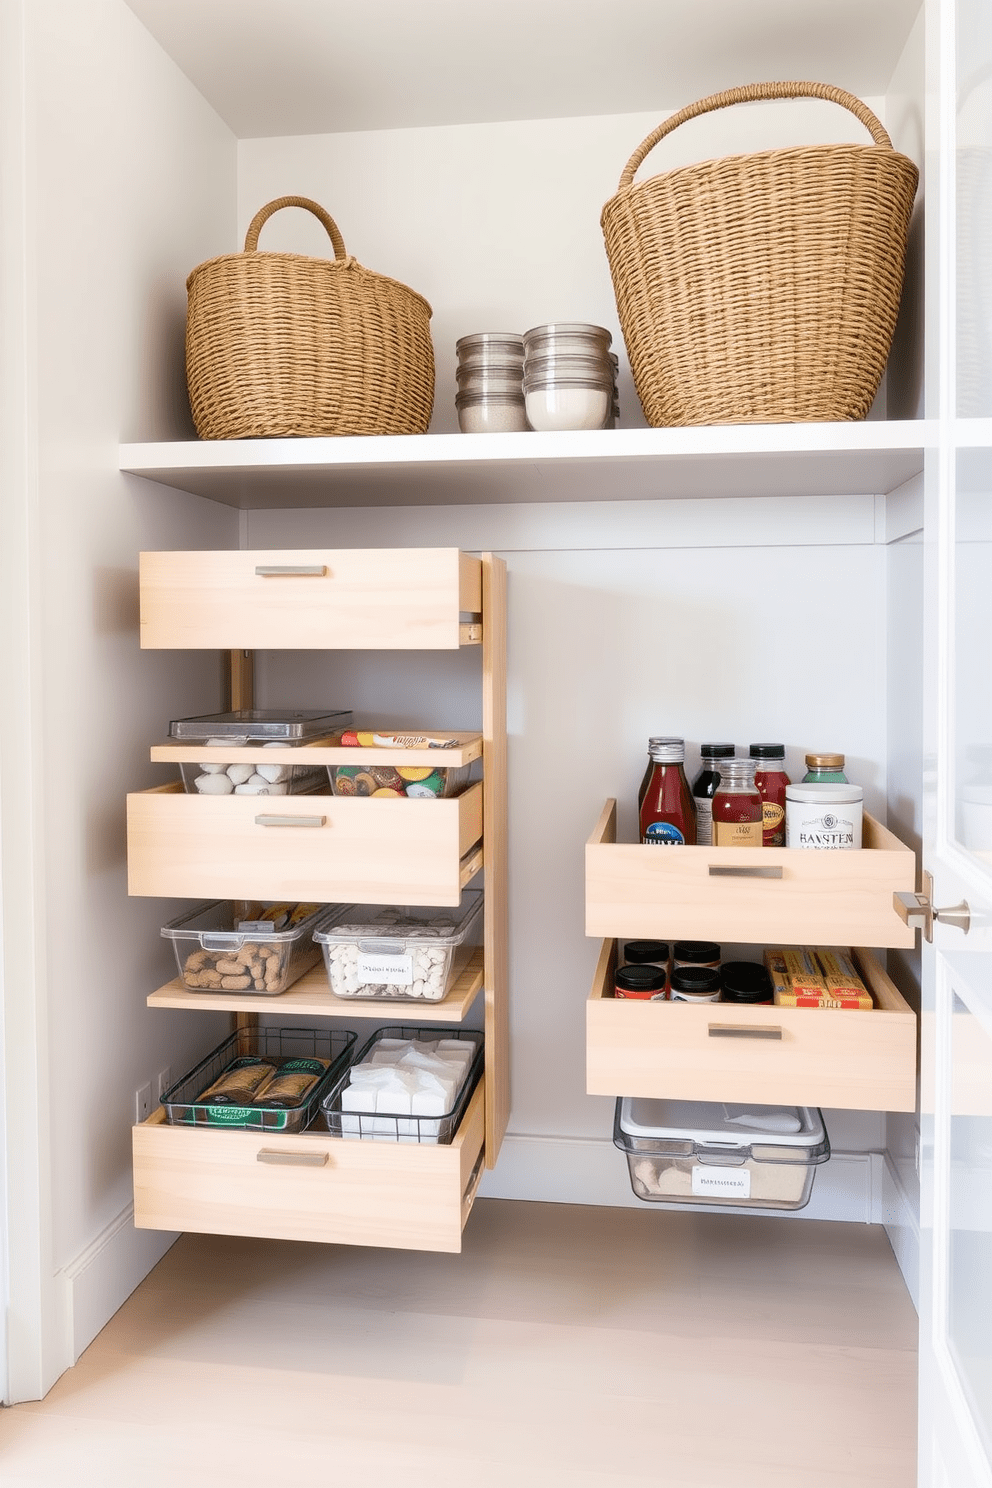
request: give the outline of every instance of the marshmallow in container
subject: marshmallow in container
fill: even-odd
[[[220,795],[232,794],[245,795],[281,795],[289,793],[287,781],[291,767],[283,764],[261,765],[234,763],[227,765],[211,762],[202,762],[198,765],[201,772],[194,780],[195,789],[201,794]],[[248,743],[247,737],[231,738],[211,738],[206,741],[208,747],[238,747]],[[281,747],[281,740],[262,744],[263,748]]]

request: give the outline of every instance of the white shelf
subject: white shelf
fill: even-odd
[[[488,503],[769,496],[886,494],[922,471],[924,447],[934,432],[926,421],[790,424],[544,433],[148,443],[121,445],[120,470],[240,509],[368,506],[453,505]]]

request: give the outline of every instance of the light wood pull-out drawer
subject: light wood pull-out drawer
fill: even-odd
[[[397,1248],[457,1252],[481,1173],[484,1138],[484,1080],[478,1086],[451,1145],[350,1141],[313,1131],[291,1136],[166,1125],[161,1110],[133,1130],[134,1216],[135,1227]]]
[[[604,940],[587,1009],[587,1089],[590,1094],[793,1105],[909,1112],[916,1108],[916,1017],[870,950],[855,951],[862,974],[877,1004],[871,1012],[722,1004],[699,1005],[617,999],[611,995],[616,961],[615,942]]]
[[[864,819],[864,847],[859,851],[817,851],[766,848],[750,849],[691,847],[663,848],[650,845],[616,843],[616,802],[609,800],[586,847],[586,935],[598,937],[705,939],[723,943],[854,945],[913,948],[915,935],[893,909],[893,893],[916,887],[915,855],[868,814]]]
[[[213,797],[184,794],[179,783],[128,795],[128,879],[130,894],[170,897],[442,905],[458,905],[462,887],[481,865],[482,783],[449,800],[349,798],[320,795],[272,797]]]
[[[481,641],[481,627],[463,619],[481,612],[481,560],[453,549],[149,552],[140,554],[140,630],[142,647],[185,649],[449,649]]]

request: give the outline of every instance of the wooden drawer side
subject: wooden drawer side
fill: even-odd
[[[709,1004],[704,1006],[619,1000],[610,995],[615,958],[612,944],[608,941],[602,946],[587,1007],[587,1091],[592,1094],[821,1106],[849,1109],[911,1111],[916,1107],[916,1017],[870,950],[855,953],[879,1006],[866,1012]]]
[[[460,1251],[463,1220],[471,1206],[471,1186],[483,1150],[484,1084],[479,1083],[453,1143],[446,1146],[344,1140],[312,1131],[293,1137],[168,1126],[161,1111],[133,1131],[135,1226],[145,1228],[451,1252]]]

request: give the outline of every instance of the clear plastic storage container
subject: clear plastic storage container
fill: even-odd
[[[352,721],[351,711],[319,709],[285,710],[244,709],[177,720],[170,722],[170,737],[178,741],[203,743],[215,738],[226,743],[241,745],[252,742],[304,743],[333,734],[348,727]]]
[[[820,1110],[813,1108],[726,1104],[626,1097],[617,1100],[613,1140],[626,1154],[634,1194],[644,1201],[790,1210],[802,1209],[809,1201],[816,1166],[830,1159],[830,1145]]]
[[[402,766],[397,767],[378,764],[371,758],[368,764],[327,766],[333,795],[390,798],[404,797],[431,799],[444,799],[456,796],[465,790],[470,780],[471,766],[450,767]]]
[[[237,754],[244,749],[299,747],[341,732],[353,722],[350,710],[269,710],[248,709],[171,721],[170,737],[178,743],[203,745],[212,750],[223,748],[231,751],[228,756],[218,755],[195,762],[178,762],[185,792],[210,795],[277,795],[309,793],[326,787],[325,766],[314,762],[286,763],[247,762]]]
[[[228,901],[202,904],[166,925],[160,933],[174,944],[179,976],[190,990],[209,992],[237,992],[267,996],[282,994],[319,960],[321,950],[313,942],[314,931],[335,912],[326,905],[256,903],[238,907],[247,912],[235,914],[235,906]]]
[[[356,1033],[346,1030],[313,1030],[293,1028],[259,1028],[253,1037],[254,1049],[248,1056],[239,1051],[239,1032],[231,1035],[161,1097],[170,1124],[198,1124],[212,1127],[296,1133],[310,1123],[329,1085],[339,1076],[356,1041]],[[207,1094],[222,1076],[243,1075],[246,1092],[253,1083],[257,1086],[240,1101],[238,1096],[216,1092],[218,1100],[211,1100]]]
[[[380,1029],[364,1046],[321,1101],[321,1115],[330,1134],[347,1139],[367,1139],[403,1143],[449,1143],[454,1136],[483,1067],[483,1033],[464,1030],[441,1034],[435,1029],[395,1026]]]
[[[345,906],[315,931],[314,939],[322,949],[332,994],[342,998],[377,998],[437,1002],[443,999],[472,949],[466,943],[480,920],[484,895],[477,891],[465,891],[460,906],[452,910],[429,907]]]

